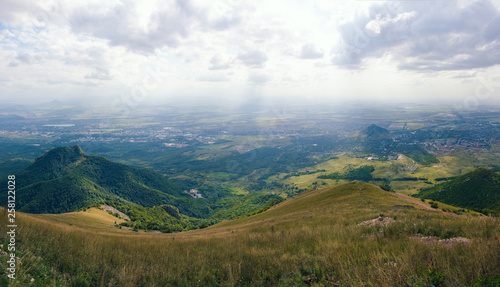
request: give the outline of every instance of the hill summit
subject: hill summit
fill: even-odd
[[[58,147],[51,150],[39,158],[35,159],[35,162],[26,169],[28,171],[37,172],[37,180],[48,180],[56,178],[70,171],[72,167],[76,166],[80,162],[85,161],[85,155],[81,148],[77,145],[71,147]],[[30,183],[33,183],[32,180],[30,180]]]

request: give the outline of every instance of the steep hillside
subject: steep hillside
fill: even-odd
[[[500,214],[500,173],[495,172],[485,168],[478,168],[457,178],[434,186],[434,187],[420,191],[415,197],[431,199],[458,206],[487,212],[491,211]]]
[[[36,213],[57,213],[74,211],[100,201],[110,200],[135,203],[147,207],[163,204],[178,204],[189,197],[177,185],[158,173],[145,169],[137,169],[124,165],[112,162],[102,157],[85,155],[79,146],[56,148],[48,152],[24,170],[16,174],[17,198],[18,209],[25,212]],[[183,209],[187,213],[195,213],[195,210]]]
[[[204,229],[172,234],[137,232],[115,227],[99,213],[92,215],[96,211],[51,215],[18,214],[15,221],[18,225],[18,255],[22,260],[22,268],[30,272],[20,272],[17,281],[22,287],[33,281],[40,286],[258,286],[497,286],[500,282],[500,259],[497,255],[500,251],[500,223],[493,218],[459,216],[432,209],[419,200],[384,191],[375,186],[360,182],[352,182],[330,188],[308,191],[255,215],[223,222]],[[0,240],[6,245],[8,238],[6,225],[0,225]],[[0,211],[0,220],[7,221],[6,214]]]

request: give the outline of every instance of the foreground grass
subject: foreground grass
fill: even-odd
[[[262,213],[241,219],[223,222],[205,229],[173,234],[147,234],[118,229],[95,216],[95,220],[66,217],[55,221],[54,216],[17,214],[19,255],[22,261],[18,269],[18,278],[12,286],[279,286],[303,286],[316,284],[326,286],[496,286],[500,283],[500,222],[494,218],[458,216],[448,213],[423,209],[369,184],[354,182],[327,189],[305,192]],[[379,217],[391,219],[389,224],[359,225],[365,221]],[[470,239],[464,243],[443,240],[457,237]],[[5,224],[1,224],[0,239],[6,240]],[[412,204],[417,208],[394,207],[392,206]],[[6,223],[7,217],[1,211],[0,220]]]

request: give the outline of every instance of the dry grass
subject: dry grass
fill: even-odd
[[[83,220],[84,213],[72,218],[62,216],[37,216],[22,214],[18,215],[20,256],[24,259],[20,269],[25,271],[18,280],[18,286],[27,286],[29,278],[36,278],[41,286],[175,286],[304,286],[313,284],[332,286],[332,282],[341,286],[468,286],[494,280],[499,273],[500,229],[498,219],[480,217],[450,216],[442,212],[414,208],[405,213],[392,213],[392,205],[413,204],[365,183],[354,182],[322,190],[305,192],[260,214],[231,221],[226,221],[205,229],[173,234],[150,234],[121,230],[113,227],[103,228],[101,220]],[[379,217],[391,217],[394,221],[387,225],[363,226],[359,223]],[[451,247],[437,240],[461,237],[471,240],[468,244],[458,244]],[[423,242],[414,238],[419,235],[436,237],[436,243]],[[0,234],[5,241],[4,229]]]

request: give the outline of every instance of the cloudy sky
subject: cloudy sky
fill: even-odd
[[[93,101],[107,100],[134,101],[217,99],[243,100],[258,97],[272,101],[293,98],[305,101],[347,99],[409,101],[448,100],[485,103],[500,98],[500,1],[410,0],[403,1],[263,0],[136,1],[132,0],[86,1],[58,0],[54,1],[0,0],[0,99],[4,102],[41,102],[74,99]]]

